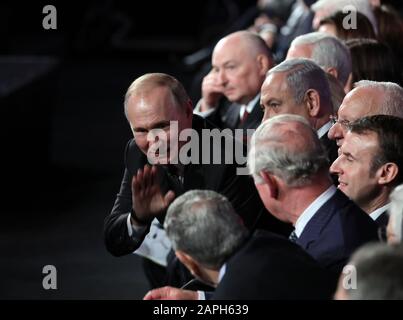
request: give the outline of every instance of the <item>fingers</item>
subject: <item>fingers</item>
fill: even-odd
[[[151,169],[149,165],[145,165],[143,169],[138,169],[137,174],[133,176],[132,181],[132,190],[135,195],[142,197],[148,193],[149,189],[153,187],[155,185],[156,179],[156,170],[153,165]]]
[[[174,288],[167,286],[165,287],[154,289],[150,291],[144,296],[143,300],[164,300],[169,299],[169,293],[171,288],[174,289]]]
[[[149,291],[144,297],[143,300],[197,300],[198,298],[198,293],[195,291],[185,290],[172,287],[168,286],[160,288]]]
[[[166,209],[170,204],[175,198],[175,193],[171,190],[167,192],[164,197],[164,202]]]

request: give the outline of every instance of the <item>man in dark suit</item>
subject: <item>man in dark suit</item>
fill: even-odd
[[[174,78],[165,74],[147,74],[134,81],[127,91],[125,101],[125,113],[135,137],[128,143],[125,154],[126,167],[120,190],[111,213],[105,220],[104,233],[106,247],[115,257],[131,253],[141,245],[150,228],[151,221],[156,218],[162,223],[167,209],[172,200],[187,190],[196,189],[204,189],[215,190],[227,196],[232,203],[236,211],[242,218],[248,228],[252,229],[263,224],[269,228],[281,223],[274,220],[267,222],[264,208],[254,187],[252,179],[246,175],[237,175],[238,165],[225,163],[226,156],[233,156],[224,145],[214,143],[210,148],[210,158],[205,161],[204,143],[200,143],[198,153],[204,159],[191,157],[188,164],[182,163],[183,147],[189,143],[189,139],[177,139],[187,130],[193,129],[196,135],[201,136],[201,130],[206,128],[204,120],[192,114],[192,105],[182,85]],[[214,149],[217,145],[222,154],[218,164],[212,164],[215,159]],[[163,273],[153,278],[165,278],[165,269],[154,273]],[[162,285],[165,280],[157,279],[153,285]],[[152,263],[146,271],[155,267]],[[191,139],[190,142],[199,141]],[[182,284],[180,279],[178,285]]]
[[[259,106],[259,99],[260,89],[267,72],[274,64],[270,50],[262,39],[256,34],[246,31],[238,31],[225,37],[218,42],[214,49],[212,57],[212,71],[203,79],[202,88],[202,97],[195,109],[196,113],[202,116],[219,128],[242,129],[255,129],[260,124],[263,114]]]
[[[259,230],[250,237],[247,230],[235,213],[229,201],[224,197],[212,191],[191,190],[175,200],[168,210],[164,225],[167,235],[171,240],[177,256],[195,277],[216,288],[213,299],[315,299],[329,299],[335,288],[337,279],[324,269],[320,267],[318,263],[298,246],[284,238],[266,231]],[[166,287],[150,291],[145,297],[146,300],[161,299],[197,299],[199,293]]]
[[[388,217],[387,211],[390,205],[390,195],[396,186],[403,182],[403,150],[402,146],[403,142],[403,119],[397,117],[385,115],[375,115],[362,118],[351,123],[340,148],[340,155],[334,162],[330,168],[331,172],[337,174],[339,178],[339,183],[338,188],[357,204],[363,210],[380,226],[387,227]]]
[[[335,142],[328,139],[327,133],[332,124],[330,119],[333,114],[333,110],[330,91],[327,78],[325,72],[316,64],[312,60],[300,58],[287,60],[273,68],[269,71],[261,89],[261,105],[264,111],[263,121],[276,115],[285,114],[295,114],[304,117],[317,132],[318,136],[325,147],[330,161],[334,161],[337,157],[337,146]]]
[[[251,141],[251,148],[248,158],[248,166],[255,179],[255,183],[261,198],[267,209],[281,221],[292,223],[295,229],[290,236],[290,240],[297,243],[321,264],[325,268],[339,274],[352,252],[364,243],[377,239],[377,227],[373,220],[333,185],[329,176],[329,165],[326,153],[318,138],[317,134],[303,117],[293,115],[280,115],[265,121],[256,131]]]

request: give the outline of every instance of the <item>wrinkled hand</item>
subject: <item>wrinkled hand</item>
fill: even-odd
[[[174,192],[170,190],[163,196],[158,180],[157,171],[157,167],[153,166],[145,165],[143,170],[139,169],[137,175],[133,176],[132,183],[132,197],[133,209],[138,219],[142,221],[150,221],[155,217],[166,211],[170,203],[174,200],[175,196]]]
[[[202,87],[202,96],[201,111],[206,111],[217,106],[219,100],[223,95],[223,87],[217,83],[217,79],[215,74],[211,70],[210,73],[203,78]]]
[[[159,288],[149,291],[144,297],[143,300],[198,300],[198,293],[195,291],[180,289],[168,286],[163,287]]]

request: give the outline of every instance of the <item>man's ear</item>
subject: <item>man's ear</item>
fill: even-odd
[[[279,189],[278,188],[278,184],[275,178],[268,173],[269,172],[261,171],[260,174],[261,177],[265,182],[269,191],[270,197],[276,199],[278,198]]]
[[[332,67],[329,68],[328,69],[327,67],[326,72],[330,74],[337,79],[338,79],[338,72],[336,68]]]
[[[194,276],[198,278],[201,278],[201,273],[199,265],[196,260],[195,260],[190,256],[182,251],[178,250],[179,251],[175,251],[175,253],[177,257],[186,267],[191,273]]]
[[[316,117],[319,115],[320,111],[320,98],[319,94],[316,90],[312,89],[308,89],[306,93],[305,94],[305,99],[307,111],[310,117]]]
[[[383,165],[377,170],[378,178],[378,182],[379,184],[384,185],[391,183],[397,176],[399,172],[399,170],[398,166],[394,163],[389,162]]]
[[[261,54],[257,56],[257,63],[260,71],[260,75],[265,76],[266,76],[267,71],[271,68],[272,64],[268,57],[262,54]]]

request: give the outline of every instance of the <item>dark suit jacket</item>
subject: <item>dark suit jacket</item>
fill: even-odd
[[[240,124],[240,116],[239,118],[240,105],[236,103],[231,103],[224,98],[220,100],[219,105],[213,113],[206,118],[208,122],[209,121],[215,126],[221,129],[229,128],[230,129],[256,129],[260,124],[262,120],[263,116],[263,112],[260,107],[260,101],[258,100],[253,109],[251,113],[245,121],[244,123]]]
[[[285,299],[330,299],[336,285],[337,278],[324,269],[311,257],[298,246],[287,239],[259,229],[236,254],[227,261],[225,274],[215,291],[212,299]]]
[[[322,266],[339,274],[353,252],[363,244],[370,241],[377,241],[377,226],[371,218],[340,191],[338,189],[334,196],[327,201],[315,214],[307,224],[304,229],[297,242],[301,247],[319,262]]]
[[[226,164],[223,160],[220,164],[197,164],[191,163],[185,166],[184,175],[184,184],[179,183],[169,171],[169,166],[159,166],[160,183],[163,191],[173,190],[177,197],[188,190],[199,189],[216,191],[226,196],[231,202],[235,210],[243,219],[246,226],[252,230],[257,226],[267,229],[285,233],[287,228],[284,224],[272,217],[265,209],[259,197],[252,178],[246,175],[237,175],[236,170],[239,166],[235,164]],[[141,245],[143,239],[134,239],[128,235],[127,224],[127,219],[132,207],[132,200],[131,183],[133,175],[148,162],[146,157],[138,148],[132,139],[126,147],[125,156],[126,167],[120,190],[116,198],[111,214],[105,219],[104,228],[104,236],[107,249],[115,256],[119,256],[131,253]],[[193,128],[200,133],[201,129],[206,128],[206,122],[201,118],[194,115]],[[229,151],[222,148],[222,158]],[[158,219],[163,223],[164,214]]]
[[[326,151],[328,156],[330,166],[337,158],[338,156],[338,147],[335,140],[330,140],[328,137],[327,132],[325,135],[320,138],[320,140]],[[334,184],[336,187],[338,184],[338,175],[336,174],[331,174],[331,177]]]
[[[337,159],[338,155],[338,147],[335,140],[330,140],[328,137],[327,132],[325,135],[320,138],[320,140],[326,151],[329,159],[330,164],[331,164]]]
[[[385,212],[382,213],[375,221],[379,228],[380,227],[386,227],[389,221],[389,215],[386,210]]]

